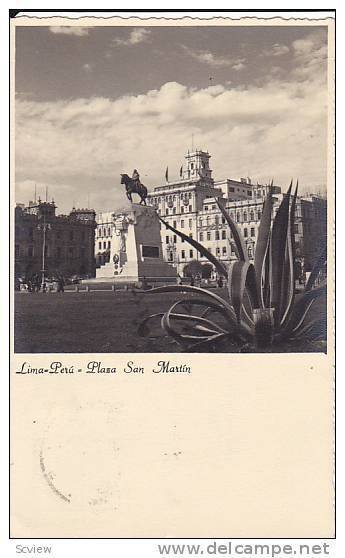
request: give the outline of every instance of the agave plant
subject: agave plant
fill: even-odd
[[[159,217],[163,224],[177,235],[190,244],[212,263],[220,275],[224,276],[227,281],[228,300],[208,290],[194,286],[176,285],[165,286],[152,289],[147,294],[171,292],[184,293],[188,296],[176,301],[167,311],[149,316],[140,324],[139,333],[143,335],[149,334],[151,320],[160,319],[163,330],[187,351],[197,351],[210,346],[216,350],[218,343],[226,341],[242,346],[254,347],[269,350],[270,345],[280,345],[285,342],[312,341],[324,335],[326,318],[311,320],[306,319],[315,300],[326,292],[326,281],[316,287],[317,278],[326,261],[326,247],[317,260],[301,295],[295,297],[295,251],[294,230],[295,214],[298,184],[292,196],[292,182],[281,203],[273,220],[272,215],[273,206],[272,183],[264,203],[258,233],[254,264],[250,261],[244,239],[238,227],[226,210],[222,199],[217,200],[217,204],[232,234],[237,260],[227,267],[198,242],[176,229]]]

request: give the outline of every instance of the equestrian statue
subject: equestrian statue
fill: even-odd
[[[146,199],[148,192],[146,186],[141,183],[140,178],[138,171],[135,168],[132,175],[132,178],[125,174],[121,174],[121,184],[125,184],[126,190],[126,194],[129,200],[132,202],[132,194],[135,193],[140,196],[140,204],[144,203],[146,206]]]

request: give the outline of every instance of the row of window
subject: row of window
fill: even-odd
[[[242,193],[244,193],[248,195],[250,197],[252,197],[252,191],[250,190],[242,189]],[[235,188],[233,187],[229,187],[229,192],[235,192]],[[237,192],[240,192],[240,188],[237,188]]]
[[[112,232],[111,227],[98,227],[98,237],[102,237],[111,236],[112,234]]]
[[[77,231],[64,231],[56,230],[50,231],[50,229],[47,229],[46,234],[51,238],[55,236],[56,239],[61,240],[62,240],[65,236],[68,240],[73,241],[77,239],[79,235],[74,233]],[[30,228],[27,233],[29,241],[34,241],[34,229]],[[85,241],[86,237],[86,231],[82,230],[80,234],[80,236],[81,240]],[[36,236],[43,232],[38,230],[37,230],[36,235]]]
[[[41,256],[43,252],[39,251],[38,254],[33,246],[28,246],[27,251],[19,246],[20,245],[15,245],[15,257],[25,256],[32,257],[37,256],[35,255]],[[76,248],[71,246],[65,249],[65,252],[68,257],[75,257],[79,251]],[[54,255],[55,258],[60,259],[64,256],[64,249],[59,246],[55,248]],[[52,256],[52,253],[47,245],[45,247],[45,257],[49,257]],[[83,257],[85,256],[85,248],[81,246],[80,251],[80,256]]]
[[[187,222],[183,219],[182,218],[179,224],[174,219],[173,223],[173,227],[175,228],[179,227],[180,228],[185,228],[185,224],[187,224]],[[190,219],[188,221],[188,227],[191,229],[193,225],[193,221],[194,220]],[[167,226],[166,228],[168,228]]]
[[[216,247],[215,252],[216,256],[220,257],[221,256],[226,257],[228,254],[228,248],[225,246],[221,247]],[[248,245],[247,248],[249,258],[253,258],[254,248],[254,242],[252,245]],[[181,250],[181,260],[185,259],[188,251],[184,250]],[[168,261],[173,261],[173,256],[174,258],[173,252],[169,251],[168,254]],[[194,252],[191,248],[189,251],[189,257],[191,260],[194,256]],[[233,246],[231,244],[230,249],[230,254],[235,256],[235,251]],[[213,248],[212,247],[207,247],[208,251],[212,254]],[[200,255],[201,260],[206,256]]]
[[[111,241],[99,241],[98,244],[98,249],[100,250],[104,249],[102,250],[110,249],[111,245]]]
[[[199,239],[201,242],[205,240],[209,241],[214,240],[227,240],[227,230],[216,230],[214,231],[205,231],[207,232],[201,231],[199,233]],[[249,235],[253,238],[256,234],[256,230],[253,226],[249,231],[248,227],[243,229],[243,234],[246,239]],[[173,244],[177,243],[177,236],[173,234]],[[167,235],[165,239],[167,245],[169,243],[171,238]],[[193,238],[192,232],[191,234],[190,232],[189,237]],[[174,222],[174,226],[176,229],[176,222]],[[232,233],[230,233],[230,238],[232,238]],[[180,228],[183,228],[182,224]],[[184,242],[183,238],[181,242]]]
[[[264,195],[264,188],[262,191],[259,189],[254,189],[253,191],[248,189],[242,189],[242,194],[243,193],[248,193],[246,194],[250,197],[252,197],[254,191],[254,197],[261,198],[262,195]],[[235,192],[235,189],[234,187],[229,187],[229,192]],[[240,193],[241,189],[237,187],[236,191]]]
[[[235,216],[234,211],[230,211],[230,217],[234,220],[239,223],[244,222],[242,223],[248,222],[248,215],[249,217],[249,222],[259,221],[261,218],[261,210],[257,210],[256,215],[253,209],[248,213],[246,210],[242,212],[237,211]],[[211,217],[207,216],[204,220],[201,216],[199,219],[199,225],[203,227],[203,224],[207,226],[211,223]],[[215,224],[218,224],[220,221],[220,215],[215,215],[214,220]],[[210,209],[216,209],[216,205],[212,205]],[[226,223],[224,217],[222,217],[222,223]],[[205,206],[205,211],[207,211],[210,206]]]
[[[182,206],[181,205],[180,212],[182,214],[186,212],[187,212],[191,213],[193,210],[192,205],[189,205],[188,207],[188,211]],[[166,208],[165,213],[165,215],[173,214],[173,215],[177,213],[176,208],[174,206],[170,212],[169,208]],[[161,210],[159,208],[158,210],[158,214],[161,214]]]
[[[182,200],[191,199],[192,197],[192,192],[183,192],[185,193],[170,195],[166,196],[165,199],[166,202],[174,202],[179,198]],[[161,204],[162,198],[160,197],[153,197],[148,199],[148,201],[153,204],[157,205]]]
[[[214,230],[215,236],[215,240],[226,239],[227,237],[226,230],[221,230],[223,231],[216,230],[215,232]],[[206,234],[206,240],[211,240],[212,238],[212,234],[210,234],[214,231],[207,231]],[[199,234],[199,238],[202,242],[205,238],[204,232],[202,230]]]
[[[177,236],[175,235],[172,236],[173,242],[175,245],[177,242]],[[170,242],[170,237],[168,236],[166,236],[165,240],[166,244],[169,244]],[[191,233],[190,232],[188,236],[191,238],[193,238],[193,234]],[[184,239],[181,239],[181,242],[184,242]]]

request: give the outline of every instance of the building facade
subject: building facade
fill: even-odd
[[[56,215],[56,206],[54,202],[44,202],[40,200],[36,203],[30,202],[28,206],[18,204],[15,209],[15,278],[29,279],[34,275],[40,275],[43,269],[47,277],[62,276],[69,277],[75,275],[83,277],[93,277],[95,273],[94,241],[96,225],[95,212],[90,209],[77,209],[73,208],[69,215]]]
[[[148,195],[147,201],[168,224],[197,240],[219,259],[229,265],[236,257],[231,233],[215,201],[221,197],[227,210],[242,232],[250,259],[254,259],[258,230],[265,198],[269,189],[269,185],[253,184],[250,178],[214,180],[210,166],[210,153],[200,150],[186,153],[186,161],[180,172],[180,180],[156,186]],[[317,247],[326,240],[327,210],[326,200],[314,195],[307,198],[297,197],[294,229],[297,260],[298,276],[310,270],[317,255]],[[161,235],[164,259],[176,267],[178,273],[183,276],[186,265],[195,260],[206,263],[207,259],[188,243],[161,224]],[[97,216],[96,257],[100,261],[107,256],[107,250],[110,250],[114,213],[104,213]],[[273,218],[283,198],[280,187],[273,185]]]
[[[95,237],[95,258],[96,268],[98,268],[109,262],[111,249],[111,243],[113,235],[114,223],[115,216],[114,212],[104,212],[102,213],[98,213],[96,216],[97,227]]]
[[[186,154],[186,161],[181,180],[156,187],[148,196],[148,203],[156,207],[158,212],[166,222],[202,243],[207,249],[225,263],[229,263],[236,258],[231,236],[224,219],[215,201],[220,197],[224,200],[227,209],[241,228],[247,245],[249,256],[253,258],[255,249],[255,241],[262,210],[262,206],[269,187],[252,183],[249,178],[242,178],[238,181],[232,179],[214,180],[209,162],[210,156],[208,152],[199,150]],[[166,260],[175,265],[179,274],[183,275],[185,266],[191,261],[196,259],[205,264],[207,260],[188,244],[162,225],[161,231]],[[280,188],[273,186],[274,194],[280,195]]]

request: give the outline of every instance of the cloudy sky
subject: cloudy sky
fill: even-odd
[[[327,62],[327,29],[323,27],[268,27],[16,27],[16,201],[26,203],[33,198],[34,184],[43,198],[46,185],[58,206],[59,212],[68,212],[74,204],[85,208],[89,196],[91,206],[98,210],[110,210],[120,205],[124,197],[119,175],[137,168],[149,190],[164,181],[165,168],[169,166],[169,180],[177,179],[179,170],[194,133],[194,145],[210,152],[214,179],[251,176],[253,180],[265,183],[272,178],[285,189],[293,176],[307,192],[326,188]]]

